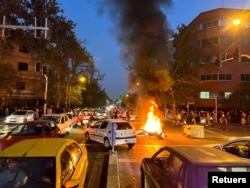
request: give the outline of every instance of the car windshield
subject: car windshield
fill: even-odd
[[[45,120],[51,120],[57,123],[61,122],[60,121],[60,117],[56,116],[44,116],[40,119]]]
[[[41,124],[25,124],[23,125],[19,125],[12,130],[9,134],[10,135],[14,135],[12,136],[19,135],[26,135],[24,136],[33,135],[41,135],[41,133],[43,125]]]
[[[20,111],[16,111],[12,114],[15,115],[24,115],[28,112],[24,110],[18,110]]]
[[[199,174],[198,182],[198,186],[196,187],[207,187],[208,177],[208,172],[250,172],[250,167],[238,166],[209,166],[211,167],[205,166],[207,167],[199,167],[197,170],[197,174]]]
[[[6,175],[11,168],[13,169],[13,163],[15,166],[15,168],[20,169],[18,173],[22,175],[26,181],[25,180],[22,186],[29,187],[45,187],[42,185],[46,185],[45,188],[50,188],[55,187],[55,158],[53,157],[16,157],[12,158],[6,157],[1,157],[0,160],[0,187],[6,186],[10,180]]]
[[[128,129],[132,129],[131,125],[127,122],[117,122],[117,126],[118,124],[117,129],[118,130],[123,130]]]

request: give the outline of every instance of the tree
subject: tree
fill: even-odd
[[[15,88],[15,81],[16,79],[14,75],[15,75],[15,71],[9,64],[5,64],[1,62],[0,61],[1,66],[0,67],[0,81],[1,79],[0,85],[0,89],[1,93],[4,93],[10,95],[12,94],[12,90],[14,86]]]
[[[97,107],[104,106],[106,105],[106,101],[108,98],[104,89],[102,90],[100,86],[99,86],[97,81],[93,81],[88,83],[87,83],[84,89],[82,89],[82,107]]]
[[[184,25],[182,25],[177,28],[178,32],[174,35],[175,41],[174,39],[174,44],[176,44],[175,59],[174,64],[169,68],[171,68],[170,72],[172,77],[174,81],[174,83],[170,90],[169,90],[167,94],[168,94],[169,101],[172,101],[173,112],[176,113],[176,106],[185,106],[188,100],[189,101],[195,101],[197,94],[199,90],[199,82],[196,76],[192,70],[192,68],[191,63],[194,57],[193,56],[192,50],[194,50],[192,47],[192,42],[190,38],[191,34],[191,31],[187,31],[187,27]]]
[[[85,47],[85,42],[77,39],[74,31],[76,24],[72,21],[67,19],[63,16],[63,12],[56,1],[40,1],[26,0],[21,2],[17,0],[11,1],[0,1],[0,15],[1,17],[5,16],[9,24],[18,25],[34,25],[34,18],[37,22],[37,26],[44,27],[47,18],[49,25],[49,29],[48,38],[44,38],[45,35],[43,30],[36,30],[36,37],[34,37],[34,30],[13,30],[10,36],[4,40],[4,48],[1,48],[0,53],[5,54],[11,52],[12,46],[14,44],[25,46],[28,50],[34,61],[38,61],[47,66],[48,68],[48,98],[47,100],[48,104],[55,105],[56,107],[63,106],[69,107],[69,89],[72,89],[78,77],[85,75],[90,80],[99,78],[95,81],[103,79],[103,75],[100,74],[99,70],[95,67],[93,59]],[[80,97],[78,101],[82,101]]]

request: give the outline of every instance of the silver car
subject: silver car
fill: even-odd
[[[34,111],[32,110],[18,110],[16,111],[10,115],[6,117],[4,122],[7,124],[21,124],[29,121],[33,121],[34,119]]]

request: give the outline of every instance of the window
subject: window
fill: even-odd
[[[219,20],[213,20],[215,21],[211,21],[204,23],[203,22],[200,26],[200,30],[206,29],[218,26],[219,24]]]
[[[69,180],[74,170],[74,168],[73,161],[72,161],[70,156],[67,150],[68,149],[65,149],[62,154],[61,157],[61,178],[60,176],[61,180],[61,186],[68,180]]]
[[[107,127],[108,123],[109,122],[103,121],[100,127],[100,129],[105,129]]]
[[[19,48],[19,52],[28,53],[29,52],[27,47],[23,46],[25,45],[20,45]]]
[[[218,74],[212,74],[211,77],[212,80],[218,80]]]
[[[219,80],[225,80],[229,81],[232,80],[232,75],[230,74],[219,74]]]
[[[18,70],[21,71],[28,71],[28,63],[19,62],[18,65]]]
[[[250,74],[241,74],[241,81],[249,82],[250,80]]]
[[[16,89],[19,90],[25,90],[25,82],[16,82]]]
[[[203,92],[200,92],[200,99],[209,99],[209,92],[205,91],[201,91]]]
[[[75,165],[78,163],[82,155],[82,151],[77,144],[72,144],[68,146],[68,150],[70,154]]]
[[[220,37],[219,40],[219,44],[224,45],[228,45],[232,44],[233,39],[229,37]]]

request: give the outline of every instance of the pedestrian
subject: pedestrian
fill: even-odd
[[[34,120],[39,120],[39,116],[40,118],[39,114],[39,110],[40,109],[36,108],[34,114]]]
[[[227,126],[228,122],[226,118],[224,113],[223,112],[219,120],[221,126],[221,130],[223,131],[227,131]]]
[[[130,121],[130,111],[128,109],[126,112],[126,117],[127,121]]]

